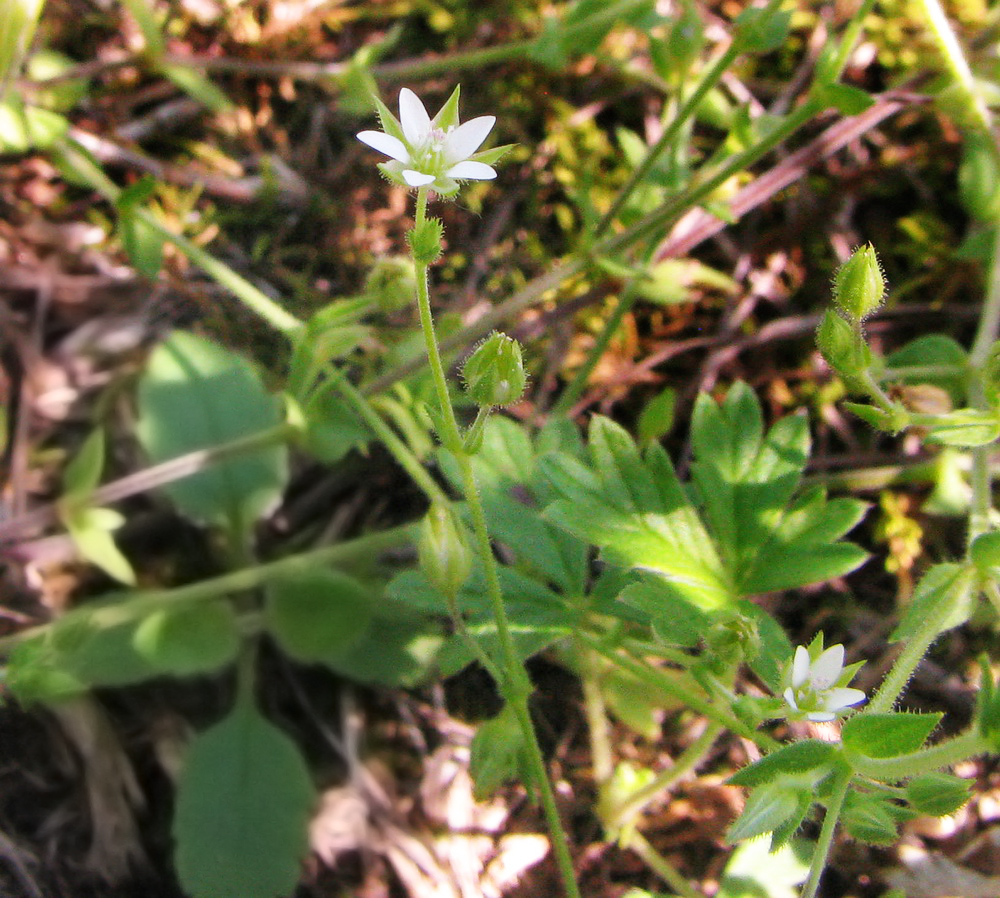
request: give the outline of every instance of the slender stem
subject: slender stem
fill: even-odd
[[[720,724],[738,735],[753,741],[762,747],[773,748],[777,746],[775,740],[763,733],[753,731],[740,720],[701,696],[701,687],[688,675],[679,673],[673,676],[623,652],[618,652],[593,635],[581,632],[576,637],[592,649],[625,670],[650,687],[679,701],[691,709]]]
[[[496,561],[494,557],[484,510],[473,470],[471,456],[466,452],[452,403],[437,343],[429,297],[427,265],[415,261],[418,311],[440,412],[439,436],[445,448],[453,454],[460,468],[463,487],[496,627],[504,678],[498,685],[513,709],[523,734],[528,759],[550,833],[554,853],[566,893],[571,898],[580,898],[572,859],[545,763],[530,714],[529,701],[532,685],[516,650],[503,600]],[[426,221],[428,190],[418,190],[414,230],[419,231]]]
[[[671,146],[685,124],[694,113],[705,96],[718,84],[740,52],[740,47],[733,41],[702,76],[698,84],[655,143],[650,147],[640,164],[635,168],[607,211],[595,227],[593,239],[601,237],[616,219],[634,191],[643,181],[665,150]]]
[[[271,580],[328,565],[346,562],[356,558],[369,559],[377,553],[414,542],[413,525],[404,525],[334,545],[321,547],[270,562],[249,567],[195,583],[170,589],[133,592],[118,592],[69,612],[55,623],[60,625],[73,618],[90,622],[95,626],[111,626],[137,619],[166,605],[208,600],[216,597],[253,589]],[[50,629],[54,624],[43,624],[0,638],[0,655],[8,654],[15,646]]]
[[[626,314],[631,310],[639,296],[637,278],[631,280],[611,313],[606,320],[598,337],[583,363],[575,373],[573,379],[563,392],[552,410],[552,414],[558,416],[565,415],[582,395],[592,374],[606,351]]]
[[[879,689],[862,713],[885,713],[890,711],[909,681],[930,646],[942,631],[942,626],[952,613],[957,602],[961,600],[972,586],[976,575],[970,570],[964,570],[956,574],[955,580],[943,587],[954,597],[952,601],[937,603],[936,611],[925,616],[916,632],[904,641],[903,648]]]
[[[446,494],[424,467],[406,444],[371,406],[369,402],[342,372],[338,371],[329,382],[343,397],[372,430],[386,448],[431,502],[447,504],[449,500]]]
[[[958,736],[913,753],[887,758],[871,758],[848,753],[847,758],[856,773],[884,782],[893,782],[919,774],[954,765],[975,756],[988,753],[992,750],[990,744],[977,729],[973,728]]]
[[[303,327],[302,322],[232,269],[183,236],[172,231],[156,216],[140,208],[133,211],[145,224],[166,240],[172,243],[214,280],[227,289],[245,305],[278,331],[287,336],[292,335]],[[60,148],[66,161],[78,174],[111,203],[116,203],[122,192],[75,142],[64,138]]]
[[[91,493],[88,500],[91,505],[100,506],[116,502],[196,474],[216,464],[288,441],[298,432],[293,424],[283,423],[262,431],[216,446],[191,452],[141,470],[100,486]],[[58,503],[51,503],[0,523],[0,541],[13,539],[58,521]]]
[[[577,640],[574,640],[574,647],[580,673],[584,700],[584,708],[588,726],[594,780],[599,788],[609,781],[614,771],[614,758],[611,734],[601,687],[601,673],[596,654]]]
[[[980,368],[988,359],[990,351],[1000,332],[1000,225],[994,231],[993,250],[988,287],[977,330],[969,356],[969,364],[974,369]]]
[[[988,134],[991,130],[992,123],[989,111],[983,100],[960,44],[938,0],[920,0],[927,21],[949,72],[961,87],[968,101],[968,108],[977,120],[977,125]]]
[[[686,879],[661,853],[656,850],[638,830],[632,829],[623,835],[620,843],[623,847],[631,849],[641,858],[646,865],[665,881],[676,894],[682,898],[703,898],[700,894]]]
[[[712,722],[707,725],[703,733],[685,750],[672,766],[658,774],[653,780],[624,799],[613,811],[615,821],[619,825],[638,813],[650,802],[698,766],[702,761],[716,739],[725,729],[719,722]]]
[[[815,846],[807,879],[801,894],[801,898],[815,898],[816,893],[831,850],[836,829],[853,774],[850,769],[843,769],[836,774],[833,781],[830,799],[826,802],[826,811],[820,833]]]

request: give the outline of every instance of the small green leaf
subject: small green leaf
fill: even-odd
[[[946,414],[936,416],[937,420],[929,429],[926,441],[935,444],[964,447],[973,447],[985,445],[994,442],[1000,435],[1000,418],[995,410],[987,411],[969,408],[962,408]]]
[[[773,7],[764,8],[753,7],[743,10],[735,20],[735,38],[742,50],[757,53],[767,53],[779,48],[787,41],[791,18],[791,12]]]
[[[63,499],[72,501],[85,500],[99,485],[105,462],[105,437],[103,429],[99,427],[90,433],[81,446],[69,461],[63,473]]]
[[[133,643],[135,649],[157,669],[175,676],[185,676],[221,668],[235,659],[240,645],[240,638],[237,619],[229,601],[197,602],[184,607],[169,607],[158,609],[143,619],[136,628]]]
[[[973,541],[970,547],[970,557],[980,574],[986,577],[996,577],[1000,570],[1000,531],[996,530],[985,533],[979,534]]]
[[[644,407],[640,414],[638,422],[638,442],[644,446],[658,441],[669,432],[673,425],[677,395],[673,388],[667,387],[650,400]]]
[[[790,818],[799,814],[799,798],[796,789],[772,784],[766,784],[753,790],[748,797],[742,812],[726,834],[726,843],[733,844],[771,832],[781,826]]]
[[[853,790],[849,795],[842,812],[842,824],[851,837],[867,844],[886,846],[894,844],[898,838],[897,822],[886,801],[877,796],[863,796]]]
[[[813,94],[817,101],[829,107],[833,107],[844,116],[853,116],[859,114],[872,106],[874,101],[870,94],[859,88],[839,82],[833,82],[819,87]]]
[[[159,463],[193,451],[215,447],[277,426],[282,420],[281,403],[267,393],[255,368],[246,359],[191,333],[177,331],[153,351],[138,387],[139,418],[135,430],[152,463]],[[288,475],[286,447],[277,445],[225,461],[163,487],[182,511],[194,519],[228,527],[245,536],[258,518],[270,510],[279,500]]]
[[[161,72],[177,87],[194,99],[201,103],[210,111],[214,113],[228,112],[234,108],[232,103],[223,91],[200,72],[191,66],[166,64],[161,66]]]
[[[932,816],[944,816],[954,813],[968,801],[972,783],[953,774],[944,772],[932,772],[915,777],[906,784],[906,796],[912,807],[920,813]]]
[[[118,232],[122,245],[136,270],[149,280],[156,280],[162,268],[165,238],[146,221],[133,211],[123,212],[119,216]]]
[[[968,353],[955,339],[942,334],[928,334],[914,339],[885,358],[885,365],[892,373],[894,378],[905,384],[930,384],[946,390],[956,405],[964,404],[968,369]],[[931,373],[925,371],[928,366],[944,370]]]
[[[102,570],[112,578],[128,585],[136,585],[136,575],[130,563],[117,546],[109,531],[122,525],[124,519],[117,512],[107,509],[81,507],[63,509],[63,521],[77,549],[82,557]]]
[[[750,787],[754,787],[778,780],[784,775],[814,770],[832,769],[832,765],[836,752],[835,746],[831,743],[814,739],[808,739],[786,745],[745,767],[729,778],[728,784]]]
[[[935,622],[940,634],[967,621],[978,596],[974,588],[977,575],[975,567],[953,563],[945,563],[932,566],[920,580],[902,618],[890,637],[893,642],[909,638],[926,626],[928,621]]]
[[[526,758],[524,736],[514,711],[509,705],[505,705],[499,715],[479,725],[472,741],[470,753],[470,770],[474,783],[474,795],[479,800],[489,799],[505,782],[517,779],[524,781],[525,774],[531,775]]]
[[[845,722],[842,732],[843,743],[848,752],[876,759],[892,758],[918,751],[944,715],[940,713],[912,714],[908,713],[887,713],[883,714],[865,713],[853,716]]]
[[[284,650],[299,660],[307,662],[322,661],[332,653],[344,651],[361,638],[370,625],[375,597],[371,590],[346,574],[335,570],[321,568],[283,576],[270,582],[267,589],[265,624]]]
[[[292,741],[261,716],[249,701],[239,701],[230,716],[195,738],[187,752],[178,787],[173,833],[176,846],[175,863],[182,887],[195,898],[273,898],[291,893],[300,877],[301,865],[308,848],[307,827],[316,796],[302,756]]]

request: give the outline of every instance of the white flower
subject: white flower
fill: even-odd
[[[867,697],[862,690],[845,687],[861,664],[853,665],[844,671],[844,646],[838,644],[826,649],[814,659],[812,655],[822,647],[821,641],[812,654],[805,646],[798,646],[787,678],[790,685],[783,691],[783,697],[796,715],[804,714],[807,719],[817,722],[833,721],[840,711],[857,704]]]
[[[459,125],[458,110],[459,87],[454,92],[435,117],[431,119],[420,99],[409,88],[402,88],[399,97],[400,115],[398,121],[385,106],[376,99],[383,131],[362,131],[356,136],[364,143],[390,157],[392,161],[380,164],[379,168],[392,180],[409,187],[428,188],[447,196],[457,192],[460,180],[493,180],[498,174],[489,163],[498,161],[507,147],[477,152],[495,124],[495,116],[478,117]]]

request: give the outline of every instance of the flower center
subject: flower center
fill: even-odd
[[[451,128],[446,131],[438,127],[433,127],[422,143],[413,149],[412,160],[413,167],[422,173],[436,176],[443,173],[446,161],[444,156],[445,140]]]

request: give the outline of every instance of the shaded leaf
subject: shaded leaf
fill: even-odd
[[[249,701],[239,701],[229,717],[194,738],[187,752],[179,783],[173,828],[176,868],[184,889],[195,898],[269,898],[290,893],[299,879],[301,863],[307,850],[307,825],[316,797],[301,754],[291,740],[261,716]]]

